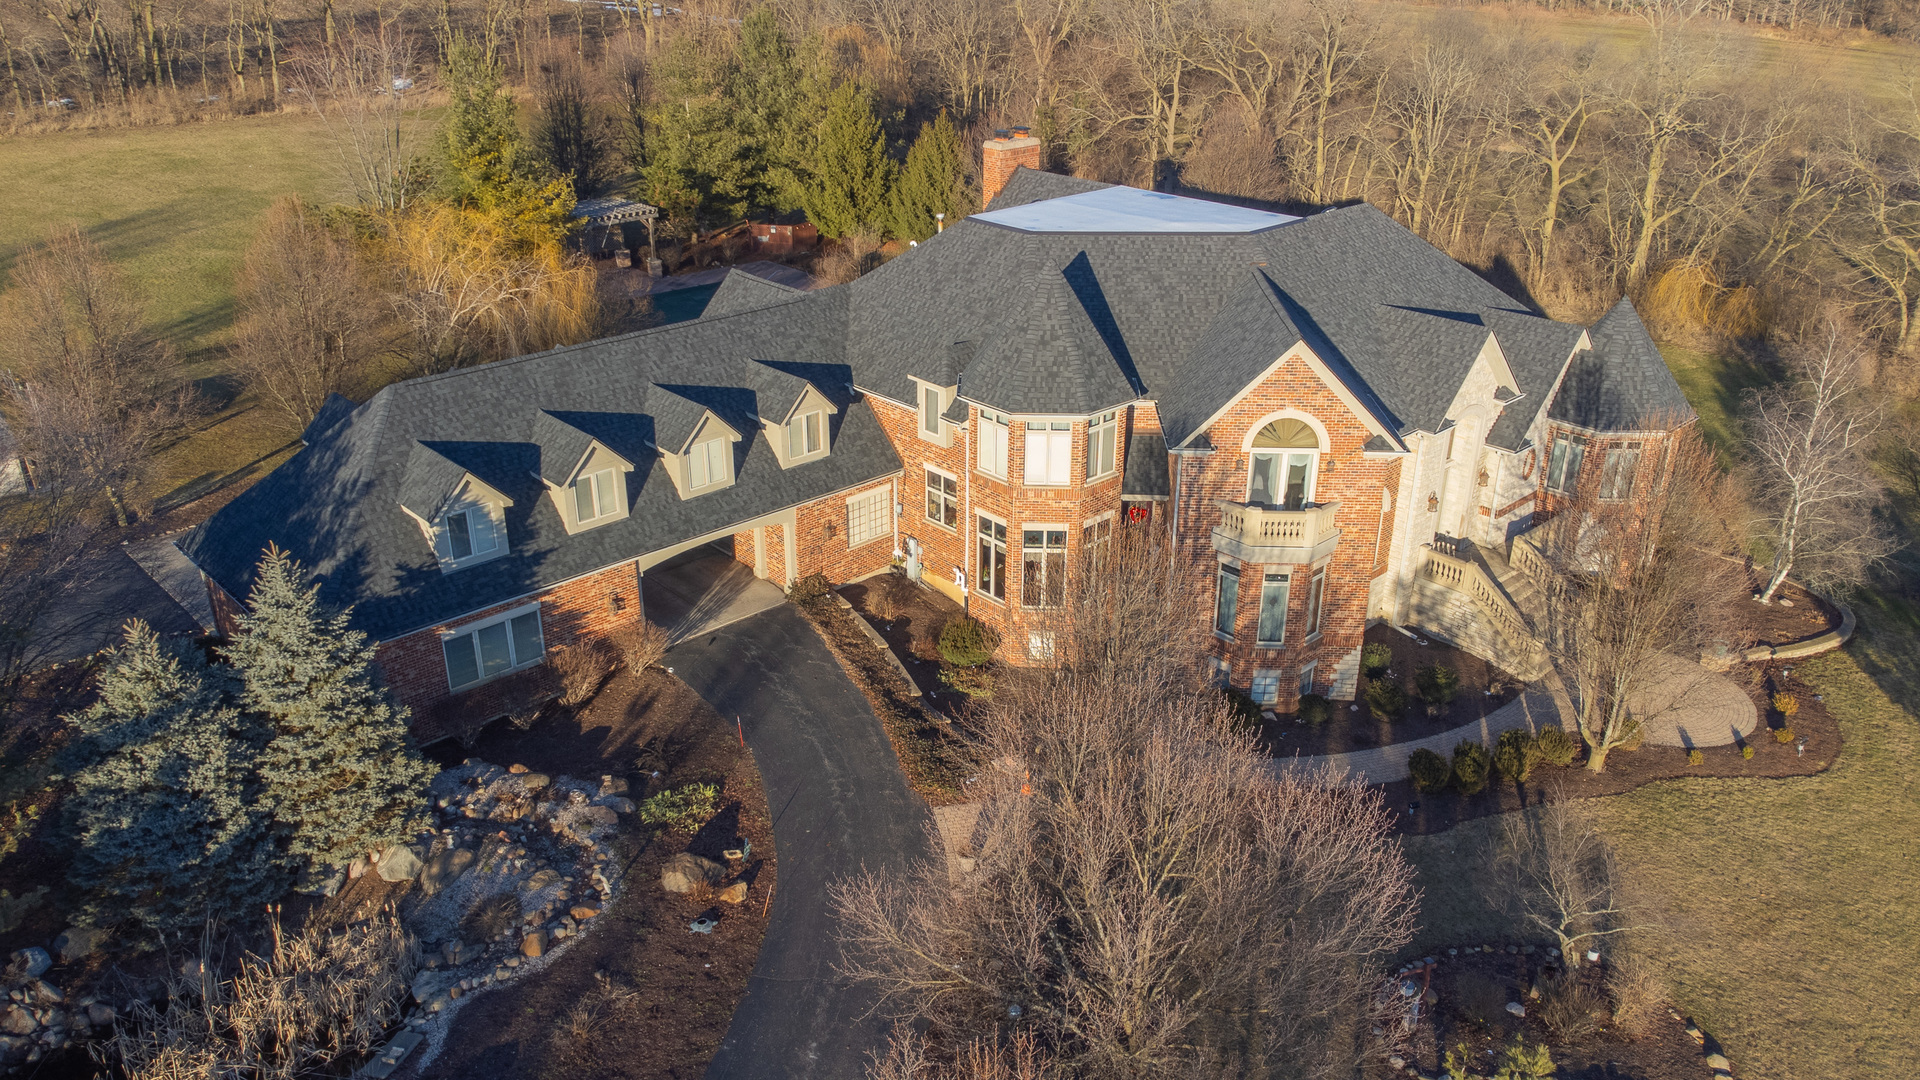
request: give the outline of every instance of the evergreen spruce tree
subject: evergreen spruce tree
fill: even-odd
[[[501,85],[497,65],[483,51],[456,34],[450,49],[445,74],[450,99],[442,130],[445,169],[441,178],[443,194],[453,202],[467,202],[510,185],[516,179],[530,179],[517,121],[517,104]]]
[[[735,76],[731,57],[716,57],[693,35],[678,37],[653,69],[660,101],[645,117],[643,143],[645,160],[639,170],[638,197],[665,210],[675,232],[689,232],[700,218],[732,222],[769,205],[771,190],[765,148],[756,131],[754,118],[740,113],[739,100],[726,90]]]
[[[865,227],[885,225],[886,202],[893,175],[893,164],[887,156],[884,134],[868,89],[851,79],[831,91],[811,158],[810,172],[803,200],[804,210],[823,236],[836,239]]]
[[[130,917],[157,931],[186,929],[213,915],[229,919],[250,917],[287,886],[271,833],[271,818],[259,797],[253,769],[265,735],[227,701],[230,679],[188,646],[166,646],[148,626],[135,621],[99,679],[99,701],[70,719],[81,735],[69,758],[78,766],[65,812],[76,845],[71,877],[89,893],[88,915],[107,924]]]
[[[315,869],[342,864],[362,853],[406,840],[425,805],[425,788],[435,769],[420,756],[405,726],[406,711],[392,704],[369,670],[375,654],[363,633],[348,629],[349,612],[327,613],[296,563],[283,551],[270,547],[259,567],[238,637],[224,652],[239,676],[241,706],[261,717],[272,732],[257,766],[290,859]]]
[[[905,164],[893,189],[891,203],[891,226],[893,235],[900,240],[926,240],[937,232],[936,213],[945,214],[947,223],[955,222],[965,211],[966,202],[959,144],[953,125],[944,110],[934,120],[923,124],[907,155]]]

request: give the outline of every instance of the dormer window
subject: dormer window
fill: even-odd
[[[922,411],[922,429],[928,435],[937,439],[942,435],[941,411],[942,407],[940,388],[929,386],[923,389]]]
[[[958,386],[942,386],[914,376],[913,381],[917,388],[917,399],[914,404],[917,414],[917,438],[943,446],[948,445],[953,434],[953,426],[942,417],[944,412],[954,401]]]
[[[731,481],[730,463],[728,459],[729,441],[723,437],[709,439],[695,444],[688,455],[689,490],[698,490]]]
[[[579,477],[572,486],[577,522],[584,524],[618,513],[618,490],[614,469],[607,468]]]
[[[503,529],[486,506],[471,506],[447,512],[441,523],[445,546],[444,555],[451,568],[472,561],[480,561],[500,551]]]
[[[825,431],[824,412],[816,410],[794,417],[788,424],[787,436],[788,440],[787,458],[798,459],[818,453],[824,448]]]

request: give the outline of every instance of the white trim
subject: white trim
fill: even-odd
[[[1323,423],[1310,413],[1293,407],[1285,407],[1255,421],[1242,437],[1242,452],[1253,452],[1253,440],[1268,426],[1281,419],[1294,419],[1302,422],[1312,429],[1320,445],[1316,448],[1317,452],[1328,453],[1332,448],[1331,438]],[[1308,448],[1260,448],[1264,450],[1303,450]]]

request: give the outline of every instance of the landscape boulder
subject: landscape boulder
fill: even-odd
[[[726,872],[720,864],[690,853],[683,852],[668,859],[662,868],[661,883],[664,890],[674,893],[686,893],[698,883],[711,885],[721,880]]]
[[[458,981],[457,975],[448,971],[423,971],[415,977],[411,990],[415,1001],[424,1004],[439,996]]]
[[[51,967],[52,959],[46,950],[37,946],[17,950],[11,954],[10,962],[6,970],[7,982],[16,981],[23,978],[37,978]]]
[[[108,931],[97,928],[75,926],[69,928],[54,939],[53,946],[62,963],[70,963],[94,954],[108,939]]]
[[[578,905],[570,908],[570,915],[577,921],[583,921],[593,918],[599,913],[597,909],[590,906]]]
[[[30,1035],[36,1030],[37,1022],[29,1009],[16,1004],[8,1006],[4,1013],[0,1013],[0,1033],[11,1035]]]
[[[543,929],[535,929],[526,935],[521,941],[521,953],[528,958],[538,958],[544,954],[546,943],[546,935]]]
[[[428,859],[420,874],[420,884],[426,895],[433,895],[457,878],[475,863],[476,857],[473,851],[463,848],[452,848]]]
[[[422,869],[421,855],[411,846],[402,844],[388,848],[380,857],[376,865],[377,872],[382,881],[395,882],[412,880],[418,877]]]
[[[748,889],[747,882],[734,882],[718,893],[718,899],[731,904],[741,904],[746,900]]]
[[[1724,1055],[1717,1053],[1706,1055],[1706,1064],[1711,1070],[1726,1071],[1731,1071],[1731,1063]]]

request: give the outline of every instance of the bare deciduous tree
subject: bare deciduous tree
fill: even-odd
[[[1558,797],[1537,809],[1504,815],[1497,843],[1496,864],[1504,870],[1498,897],[1524,922],[1552,936],[1569,966],[1579,964],[1582,953],[1599,939],[1631,930],[1630,914],[1616,894],[1613,854],[1587,810],[1574,802]]]
[[[144,476],[156,446],[179,432],[199,412],[199,399],[191,387],[175,385],[179,375],[172,353],[147,322],[144,305],[102,252],[71,225],[19,258],[0,318],[0,368],[6,375],[0,390],[15,419],[19,436],[37,465],[35,484],[50,494],[105,495],[120,526],[128,523],[127,492]]]
[[[431,123],[416,101],[415,82],[419,76],[416,44],[400,15],[382,15],[372,27],[351,26],[341,41],[331,42],[323,57],[299,62],[292,90],[324,122],[334,148],[341,177],[359,205],[385,214],[404,210],[427,183],[419,160]]]
[[[1377,794],[1321,776],[1275,772],[1246,735],[1233,733],[1224,703],[1166,640],[1196,626],[1188,589],[1171,576],[1163,540],[1115,541],[1099,573],[1079,575],[1051,621],[1055,667],[1001,687],[982,723],[981,813],[974,871],[955,884],[940,865],[905,874],[870,874],[839,885],[834,892],[848,947],[848,973],[876,986],[894,1008],[931,1019],[958,1053],[991,1039],[1009,1018],[1067,1073],[1088,1077],[1164,1077],[1230,1058],[1261,1074],[1315,1077],[1350,1074],[1357,1065],[1385,957],[1409,939],[1415,910],[1411,878]]]
[[[1825,326],[1816,340],[1797,347],[1789,357],[1786,381],[1753,394],[1748,416],[1749,446],[1762,525],[1773,553],[1767,584],[1759,599],[1769,604],[1789,575],[1796,574],[1813,588],[1834,589],[1860,584],[1870,568],[1892,552],[1894,545],[1883,522],[1874,515],[1882,492],[1869,460],[1883,428],[1881,414],[1866,393],[1859,372],[1865,346],[1851,330],[1834,319]]]
[[[239,316],[234,364],[251,387],[296,429],[304,429],[331,393],[349,393],[356,387],[375,348],[379,322],[374,294],[365,285],[351,241],[338,235],[298,198],[287,196],[271,207],[239,276]]]
[[[1737,564],[1722,556],[1731,546],[1727,523],[1734,518],[1734,501],[1708,447],[1691,423],[1672,431],[1664,446],[1596,448],[1572,499],[1526,539],[1538,549],[1546,568],[1540,576],[1541,632],[1553,670],[1571,693],[1591,772],[1603,771],[1609,752],[1632,739],[1636,726],[1648,718],[1633,715],[1647,689],[1668,677],[1675,658],[1690,664],[1723,623],[1718,615],[1738,592]]]

